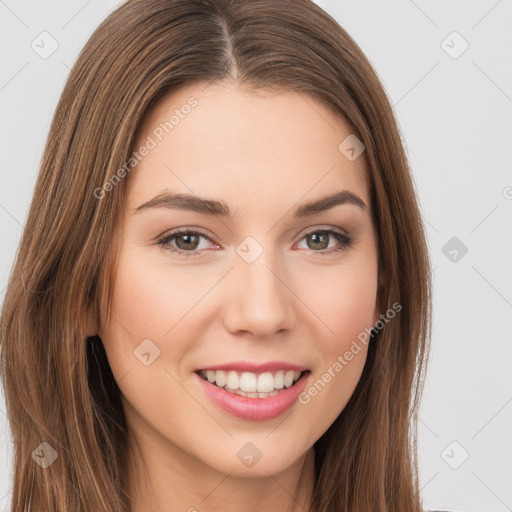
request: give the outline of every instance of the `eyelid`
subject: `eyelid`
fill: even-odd
[[[186,233],[199,234],[205,237],[219,245],[222,245],[217,238],[213,234],[207,233],[201,228],[194,226],[187,226],[168,231],[166,231],[155,237],[155,240],[159,240],[165,237],[177,235],[181,233]],[[326,230],[324,231],[330,230],[337,231],[341,234],[348,236],[351,234],[345,229],[336,226],[328,225],[314,225],[304,230],[300,230],[294,238],[298,236],[302,233],[302,238],[312,232]]]
[[[157,236],[156,239],[157,241],[184,233],[189,234],[196,234],[200,235],[217,244],[217,245],[221,245],[217,238],[213,235],[205,232],[202,228],[200,228],[193,226],[186,226],[184,227],[174,229],[176,230],[167,231],[162,234]]]
[[[330,225],[314,225],[300,232],[301,236],[294,244],[295,245],[300,242],[311,233],[322,232],[335,233],[345,240],[341,241],[338,239],[343,247],[335,247],[327,250],[317,251],[310,251],[319,255],[328,255],[334,252],[350,248],[354,240],[352,236],[345,229]],[[183,233],[202,236],[216,245],[221,246],[216,237],[205,233],[203,229],[192,226],[187,226],[172,230],[157,237],[156,245],[161,245],[165,250],[165,245],[170,243],[171,240]],[[204,250],[185,251],[172,247],[166,250],[190,256],[199,256]]]
[[[317,225],[306,229],[305,231],[301,231],[302,235],[301,239],[300,240],[305,236],[313,232],[322,231],[333,231],[337,232],[348,237],[349,235],[350,237],[349,232],[344,229],[329,225],[321,226],[323,225]]]

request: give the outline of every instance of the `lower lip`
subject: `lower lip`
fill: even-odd
[[[295,384],[274,396],[265,398],[254,398],[241,396],[221,389],[205,380],[196,373],[196,376],[200,384],[206,393],[215,404],[223,410],[236,417],[248,420],[262,421],[272,419],[279,416],[292,406],[297,400],[299,395],[305,387],[307,378],[310,372],[305,372]]]

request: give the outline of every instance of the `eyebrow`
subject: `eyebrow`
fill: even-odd
[[[167,191],[163,191],[152,199],[140,205],[134,210],[134,214],[153,208],[158,208],[162,207],[181,210],[191,211],[207,215],[214,215],[232,219],[235,215],[230,210],[228,205],[222,201],[207,199],[192,195],[178,193],[174,194]],[[293,217],[303,218],[326,211],[339,205],[347,204],[351,204],[365,210],[367,206],[365,202],[357,195],[347,190],[343,190],[334,194],[323,197],[319,199],[301,204],[293,210]]]

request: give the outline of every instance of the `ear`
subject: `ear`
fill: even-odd
[[[86,336],[89,337],[93,336],[98,334],[98,323],[94,314],[90,311],[88,311],[87,316]]]

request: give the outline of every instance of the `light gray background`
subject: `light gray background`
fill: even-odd
[[[422,406],[419,439],[422,494],[426,508],[472,512],[502,512],[512,510],[512,398],[511,351],[512,273],[511,269],[512,153],[512,40],[510,0],[462,1],[397,0],[382,2],[347,0],[317,0],[356,40],[375,67],[395,108],[412,168],[427,229],[434,271],[434,324],[432,357]],[[50,121],[66,77],[79,52],[97,25],[120,3],[115,1],[28,1],[0,0],[0,38],[2,49],[0,68],[0,101],[2,112],[0,128],[1,179],[0,200],[1,249],[0,292],[3,301],[7,279],[27,214]],[[10,438],[3,399],[0,404],[0,509],[7,509],[10,499]],[[30,47],[33,40],[42,47],[40,34],[46,30],[59,44],[55,52],[44,60]],[[463,255],[459,248],[462,242],[469,250]],[[456,236],[455,246],[444,246]],[[468,49],[459,55],[467,41]]]

